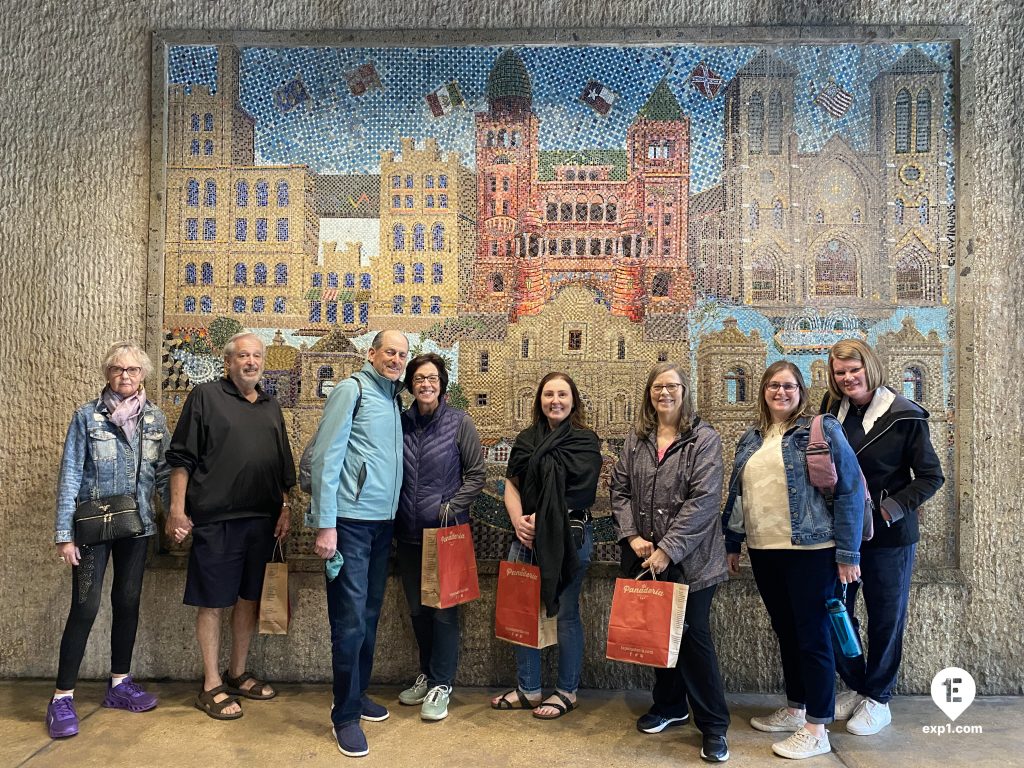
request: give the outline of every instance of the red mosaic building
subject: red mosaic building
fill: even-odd
[[[507,314],[510,320],[538,313],[546,302],[568,285],[584,285],[614,314],[639,323],[647,314],[683,312],[691,306],[692,284],[687,263],[687,240],[689,188],[689,122],[665,80],[657,86],[628,129],[625,150],[539,150],[540,120],[533,110],[531,81],[523,61],[509,49],[497,58],[487,81],[488,110],[476,113],[477,212],[477,253],[465,311]]]

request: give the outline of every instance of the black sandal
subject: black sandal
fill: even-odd
[[[500,696],[497,703],[491,702],[491,708],[497,710],[503,711],[533,709],[538,705],[532,704],[518,687],[507,691]],[[518,700],[517,704],[507,698],[512,693],[516,693]]]
[[[238,704],[238,699],[231,695],[219,702],[214,698],[221,693],[230,694],[227,686],[223,684],[208,691],[204,689],[198,694],[194,702],[194,706],[204,712],[210,717],[217,720],[234,720],[242,717],[244,712],[230,713],[224,713],[225,709],[233,704]]]
[[[554,720],[559,718],[577,708],[577,703],[573,702],[560,692],[556,690],[548,698],[558,698],[563,703],[554,702],[550,702],[545,699],[533,709],[538,709],[542,707],[548,707],[556,710],[557,714],[553,715],[541,715],[534,712],[533,717],[543,720]]]

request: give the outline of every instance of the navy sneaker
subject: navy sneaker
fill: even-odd
[[[728,760],[730,756],[725,736],[715,735],[704,735],[702,739],[702,748],[699,756],[706,762],[724,762]]]
[[[73,697],[68,696],[53,700],[49,704],[47,710],[46,721],[50,737],[54,739],[75,736],[79,731],[79,719],[74,704]]]
[[[639,732],[651,734],[659,733],[669,727],[681,726],[686,724],[690,717],[689,712],[681,717],[666,717],[650,712],[649,712],[638,718],[636,726]]]
[[[368,696],[364,695],[361,698],[361,719],[369,721],[378,722],[388,719],[390,713],[386,707],[373,701]]]
[[[339,751],[344,755],[350,757],[362,757],[368,754],[368,745],[358,721],[352,721],[333,728]]]
[[[139,685],[134,682],[131,676],[127,676],[119,685],[112,687],[108,681],[107,693],[101,705],[106,708],[122,709],[134,712],[144,712],[155,708],[159,702],[156,696],[143,690]]]

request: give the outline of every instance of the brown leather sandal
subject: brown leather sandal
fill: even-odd
[[[269,700],[277,696],[277,692],[270,684],[259,680],[246,671],[236,678],[231,677],[227,669],[222,676],[228,690],[231,694],[255,700]],[[244,690],[242,686],[251,680],[253,684]],[[266,693],[267,688],[270,692]]]
[[[226,713],[223,711],[232,704],[238,704],[238,699],[231,695],[219,702],[214,698],[221,693],[230,694],[228,687],[223,684],[211,690],[201,690],[194,702],[194,706],[204,712],[210,717],[217,720],[234,720],[242,717],[244,712]]]

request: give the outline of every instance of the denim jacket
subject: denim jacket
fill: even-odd
[[[109,421],[107,408],[101,398],[82,406],[75,412],[68,429],[59,474],[54,543],[73,542],[74,513],[78,502],[121,494],[135,494],[144,526],[144,537],[156,533],[155,511],[151,499],[155,487],[161,495],[165,509],[169,506],[169,468],[164,459],[170,437],[165,417],[159,408],[147,401],[145,405],[140,426],[131,445],[121,429]],[[143,452],[137,492],[135,478],[140,440]]]
[[[806,467],[806,449],[809,438],[810,418],[802,417],[782,437],[782,451],[787,481],[793,545],[812,545],[834,540],[836,545],[836,563],[859,565],[863,522],[864,496],[857,459],[846,439],[842,427],[834,417],[825,416],[822,424],[825,437],[830,446],[838,477],[831,510],[822,494],[811,485]],[[751,428],[739,439],[722,519],[727,552],[738,553],[745,536],[742,502],[742,473],[747,461],[763,445],[763,436],[758,428]]]

